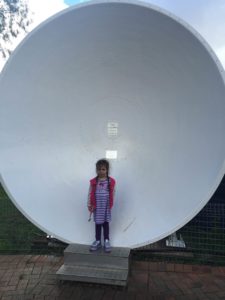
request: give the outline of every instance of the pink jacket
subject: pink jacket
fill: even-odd
[[[94,210],[96,207],[96,201],[95,194],[97,182],[96,177],[90,180],[90,204]],[[109,177],[109,184],[110,182],[109,191],[109,200],[110,210],[113,206],[114,198],[114,192],[115,184],[116,182],[114,181],[116,180],[111,177]]]

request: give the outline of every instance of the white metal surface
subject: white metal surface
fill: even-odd
[[[173,232],[194,217],[210,198],[218,185],[224,173],[225,143],[225,90],[222,67],[208,46],[199,35],[180,20],[159,9],[140,2],[103,1],[79,5],[57,15],[33,31],[15,51],[1,75],[0,84],[1,95],[0,104],[0,165],[1,181],[16,205],[28,218],[45,231],[67,242],[90,243],[94,236],[94,224],[88,221],[88,214],[86,205],[89,179],[95,175],[95,162],[108,154],[112,165],[111,175],[117,180],[117,191],[110,230],[112,245],[134,247],[155,241]]]

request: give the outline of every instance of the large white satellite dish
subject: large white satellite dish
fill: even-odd
[[[99,1],[75,6],[57,15],[34,30],[15,51],[1,75],[0,86],[1,93],[0,108],[0,165],[1,181],[16,205],[31,221],[45,231],[66,242],[89,243],[94,239],[94,225],[87,222],[88,214],[86,205],[89,179],[95,175],[95,161],[106,156],[111,157],[112,175],[117,181],[117,194],[112,214],[111,233],[111,245],[135,247],[153,242],[166,236],[178,229],[194,217],[208,201],[217,187],[224,173],[225,149],[225,87],[222,67],[210,48],[199,35],[182,21],[160,9],[145,3],[133,1]]]

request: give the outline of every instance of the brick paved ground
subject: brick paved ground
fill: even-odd
[[[64,299],[103,300],[180,300],[211,299],[215,300],[220,299],[225,299],[225,267],[214,267],[163,263],[157,262],[132,262],[131,271],[127,288],[70,282],[58,283],[55,273],[63,262],[63,258],[51,256],[37,256],[21,255],[3,256],[0,256],[0,300],[29,300],[31,299],[42,300]]]

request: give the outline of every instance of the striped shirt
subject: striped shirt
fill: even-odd
[[[109,192],[108,181],[107,179],[105,180],[98,180],[97,186],[96,187],[96,191],[95,195],[96,199],[96,209],[94,212],[94,220],[96,224],[102,224],[105,222],[110,222],[111,220],[111,211],[109,207]]]

